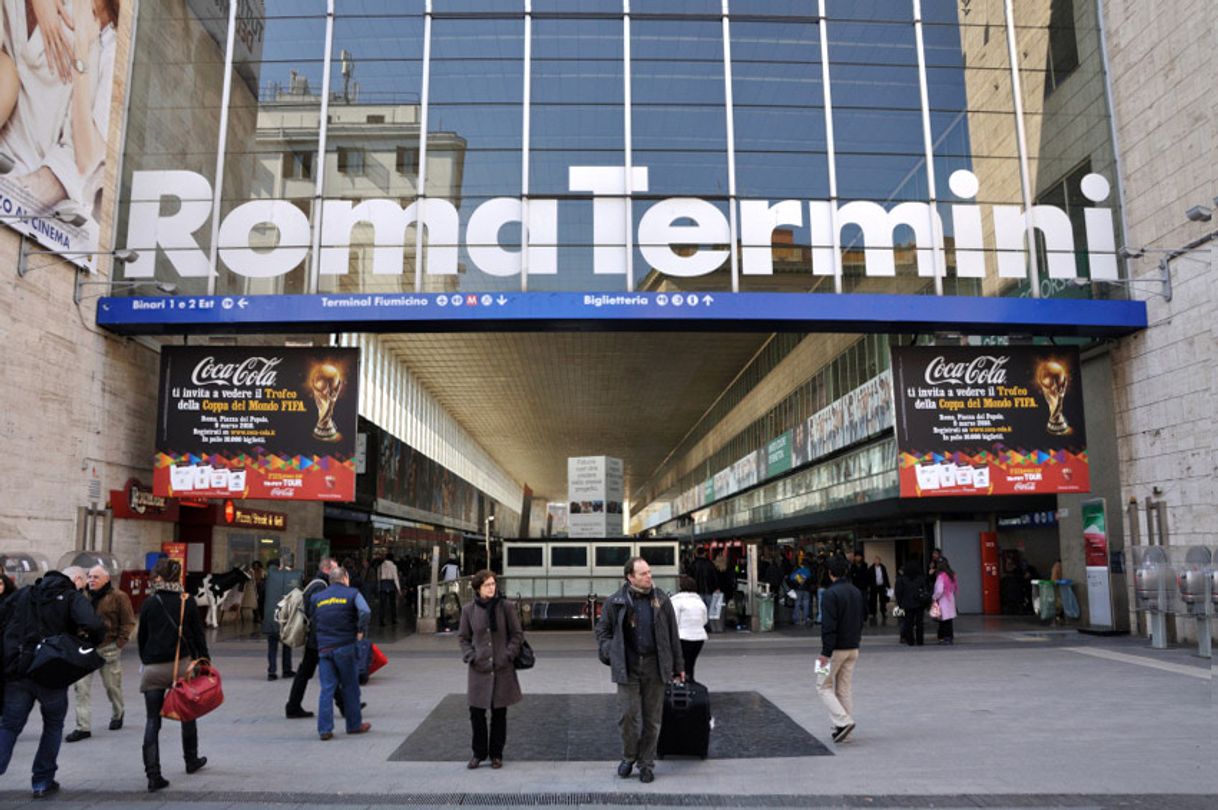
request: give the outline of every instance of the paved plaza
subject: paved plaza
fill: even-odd
[[[287,682],[265,680],[265,643],[227,627],[211,648],[225,677],[226,704],[200,723],[201,751],[210,760],[203,772],[184,775],[175,725],[167,722],[161,738],[169,790],[147,795],[139,752],[143,721],[134,649],[124,654],[128,719],[122,731],[107,732],[104,691],[94,688],[94,737],[61,749],[58,803],[78,807],[232,807],[312,805],[339,807],[490,805],[605,806],[1080,807],[1211,808],[1218,804],[1218,708],[1212,664],[1181,649],[1154,651],[1140,638],[1096,638],[1030,624],[965,618],[953,647],[903,648],[890,627],[867,631],[855,680],[857,729],[847,742],[835,746],[809,671],[819,638],[811,631],[713,635],[698,663],[698,676],[714,694],[753,696],[727,698],[714,733],[720,740],[707,759],[663,759],[651,786],[615,776],[615,728],[601,716],[612,687],[588,631],[533,632],[538,666],[520,677],[530,701],[511,709],[504,769],[465,769],[467,725],[459,721],[465,673],[454,636],[408,636],[381,640],[391,663],[364,689],[371,734],[320,742],[313,721],[284,719]],[[40,725],[34,715],[22,736],[0,792],[4,808],[29,805],[29,771]],[[305,704],[316,709],[317,680],[310,685]],[[581,737],[597,756],[578,757]]]

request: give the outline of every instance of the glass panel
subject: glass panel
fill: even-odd
[[[235,51],[220,215],[226,218],[238,207],[251,212],[250,201],[258,201],[260,216],[251,218],[252,229],[247,233],[233,232],[231,243],[222,237],[216,292],[222,294],[266,294],[307,292],[317,155],[323,72],[326,3],[322,0],[265,0],[264,4],[239,4],[237,46]],[[281,275],[256,279],[242,274],[242,268],[254,268],[271,263]],[[266,254],[255,259],[242,249],[247,244],[257,250],[277,249],[272,256],[296,258],[296,262],[271,262]],[[244,32],[261,37],[260,48]]]
[[[509,547],[507,549],[507,567],[543,567],[543,547]]]
[[[639,554],[650,566],[660,566],[671,567],[676,565],[676,549],[671,546],[649,546],[645,545],[640,547]]]
[[[553,546],[551,550],[551,567],[587,567],[587,546]]]
[[[617,567],[624,566],[631,556],[631,550],[629,546],[599,546],[595,548],[595,566],[600,567],[614,566]]]
[[[367,200],[385,200],[405,210],[416,200],[419,168],[423,31],[422,2],[396,3],[391,0],[345,0],[337,4],[334,25],[324,193],[329,208],[321,219],[322,274],[318,284],[321,292],[397,292],[415,289],[415,227],[403,228],[404,215],[383,216],[374,227],[370,214],[351,215],[352,208]],[[440,136],[429,146],[441,155],[429,154],[428,165],[444,176],[451,175],[452,154],[442,150],[453,145],[451,138]],[[378,253],[373,248],[377,242],[390,248]],[[379,256],[381,273],[374,273]]]
[[[519,199],[521,194],[524,19],[456,18],[436,18],[432,25],[430,106],[428,111],[429,153],[427,186],[428,204],[458,214],[459,232],[428,234],[428,273],[424,278],[424,290],[477,292],[520,289]],[[438,275],[437,250],[458,247],[456,275]],[[475,220],[474,213],[493,199],[505,197],[517,202],[494,202]],[[447,169],[433,172],[432,156]],[[430,147],[439,140],[445,148]]]
[[[593,205],[588,182],[572,182],[571,171],[598,171],[579,167],[608,167],[601,172],[624,166],[624,112],[623,25],[620,19],[594,18],[568,19],[541,18],[533,21],[529,191],[532,198],[557,198],[557,274],[542,273],[543,268],[530,264],[529,290],[624,290],[626,281],[621,274],[594,273],[598,253],[595,249]],[[625,248],[614,251],[606,245],[612,261],[620,266]],[[534,233],[534,245],[545,244],[540,230]]]
[[[718,21],[684,20],[637,20],[631,24],[632,78],[633,165],[648,172],[648,197],[659,199],[680,196],[698,197],[707,201],[706,216],[697,223],[723,233],[726,222],[726,197],[728,190],[722,23]],[[684,290],[726,290],[731,284],[726,255],[721,263],[713,260],[724,251],[710,253],[710,247],[727,248],[728,238],[717,244],[669,248],[659,236],[665,226],[694,224],[686,221],[673,222],[658,209],[648,217],[652,203],[639,195],[633,209],[636,238],[634,273],[637,289]],[[695,277],[678,277],[669,270],[678,266],[688,268],[698,266]],[[640,222],[657,224],[657,231],[639,230]],[[689,260],[694,252],[707,251],[700,262]]]
[[[1039,265],[1041,294],[1056,297],[1090,297],[1092,293],[1110,294],[1124,289],[1111,285],[1079,287],[1062,278],[1050,278],[1049,265],[1059,261],[1061,270],[1089,277],[1093,258],[1089,253],[1083,209],[1100,205],[1113,211],[1113,241],[1117,246],[1123,243],[1115,224],[1119,222],[1115,168],[1095,5],[1074,0],[1034,0],[1016,5],[1015,17],[1033,196],[1037,203],[1054,205],[1068,212],[1073,245],[1063,232],[1050,246],[1044,231],[1038,234],[1038,254],[1045,260]],[[1108,196],[1099,202],[1086,199],[1082,192],[1082,179],[1093,172],[1108,181]]]
[[[214,183],[227,32],[227,9],[224,3],[201,4],[170,1],[138,4],[137,39],[127,96],[127,115],[118,218],[118,246],[140,250],[142,262],[155,261],[155,278],[176,284],[181,295],[206,294],[208,281],[204,275],[183,276],[182,271],[206,273],[211,243],[210,213]],[[172,209],[192,204],[209,213],[193,235],[197,249],[154,250],[142,228],[128,241],[127,236],[132,204],[157,202]],[[158,183],[148,183],[149,175],[145,175],[141,196],[133,197],[133,178],[136,173],[184,171],[198,175],[204,182],[184,189],[180,177],[162,176]]]

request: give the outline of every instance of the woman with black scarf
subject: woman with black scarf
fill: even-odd
[[[515,604],[498,595],[495,574],[489,570],[482,570],[473,575],[472,582],[476,597],[462,608],[458,635],[464,661],[469,665],[467,692],[471,720],[473,755],[466,767],[476,769],[489,756],[492,768],[502,768],[503,752],[506,739],[506,708],[523,700],[513,663],[523,644],[523,634]],[[488,737],[486,714],[491,709],[491,723]]]

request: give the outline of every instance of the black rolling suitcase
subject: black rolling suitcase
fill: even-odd
[[[658,743],[657,755],[662,758],[669,755],[695,756],[706,759],[708,752],[711,723],[709,692],[704,685],[694,682],[682,683],[671,683],[666,688],[660,737]]]

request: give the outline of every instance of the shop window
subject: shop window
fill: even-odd
[[[587,546],[555,546],[551,549],[551,567],[587,567]]]
[[[506,563],[508,567],[527,568],[543,568],[543,546],[535,547],[508,547]]]
[[[662,546],[644,546],[640,547],[640,555],[651,567],[671,567],[676,565],[676,551],[674,547],[667,545]]]

